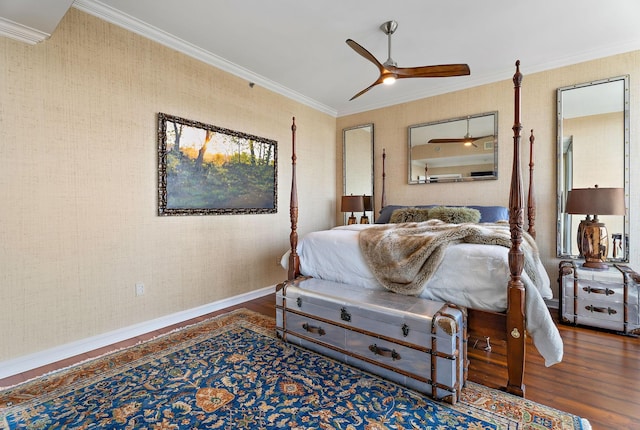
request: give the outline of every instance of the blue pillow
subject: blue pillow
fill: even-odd
[[[378,217],[376,217],[375,222],[377,224],[384,224],[389,223],[390,219],[391,216],[394,210],[404,208],[408,206],[392,205],[388,205],[383,208],[382,208]]]
[[[491,206],[467,205],[467,207],[478,210],[481,214],[480,223],[491,223],[503,220],[508,221],[509,217],[509,212],[507,208],[503,206]],[[379,215],[374,222],[377,224],[384,224],[389,223],[390,217],[394,210],[408,207],[425,208],[431,208],[441,205],[418,205],[414,206],[404,205],[388,205],[381,210]],[[448,206],[451,207],[461,207],[459,206]]]
[[[509,212],[508,208],[501,206],[472,206],[470,205],[466,207],[477,209],[481,213],[480,223],[491,223],[504,220],[505,221],[509,221]]]

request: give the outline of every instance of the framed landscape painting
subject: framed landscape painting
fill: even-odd
[[[212,215],[235,214],[265,214],[277,212],[277,141],[165,114],[158,113],[158,215]]]

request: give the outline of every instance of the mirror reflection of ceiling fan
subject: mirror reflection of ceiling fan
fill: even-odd
[[[438,65],[415,67],[397,67],[397,63],[391,58],[391,36],[396,30],[398,25],[396,21],[387,21],[379,27],[388,37],[388,59],[382,64],[368,51],[350,38],[345,41],[350,47],[363,57],[373,63],[378,69],[380,74],[377,80],[368,87],[362,90],[352,97],[350,101],[360,96],[375,86],[382,83],[389,84],[394,83],[396,79],[409,78],[448,77],[470,75],[470,70],[468,64],[454,64]]]
[[[490,138],[494,138],[494,135],[488,135],[475,137],[470,134],[469,129],[469,125],[470,121],[467,117],[467,125],[466,134],[461,138],[440,138],[430,139],[427,143],[431,144],[444,143],[462,143],[466,146],[478,147],[475,142],[479,140]]]

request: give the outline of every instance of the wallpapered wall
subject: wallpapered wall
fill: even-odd
[[[382,187],[382,151],[386,148],[386,187],[388,204],[499,204],[508,206],[508,200],[513,152],[514,95],[512,77],[515,71],[515,58],[512,67],[505,65],[504,81],[395,106],[342,117],[337,120],[336,141],[339,164],[342,144],[341,129],[359,124],[373,123],[375,138],[375,176],[376,211],[380,208],[380,194]],[[542,260],[549,274],[553,289],[557,291],[556,285],[558,260],[556,254],[556,88],[590,81],[629,74],[630,80],[631,119],[630,124],[631,162],[630,182],[631,198],[630,258],[632,267],[640,271],[640,200],[637,195],[640,184],[640,133],[638,122],[640,111],[640,51],[628,53],[539,73],[528,73],[526,58],[521,58],[521,70],[523,74],[521,120],[523,125],[522,140],[522,167],[525,191],[528,187],[529,154],[528,139],[532,128],[535,133],[535,184],[537,200],[537,240]],[[486,112],[496,110],[499,115],[499,180],[469,183],[429,184],[407,185],[407,126],[415,124]],[[607,151],[605,142],[600,150]],[[342,182],[339,177],[338,188]]]
[[[380,205],[382,147],[387,149],[387,189],[390,203],[507,204],[510,172],[513,112],[512,67],[505,65],[505,81],[454,93],[336,119],[247,82],[72,8],[48,41],[31,46],[0,37],[0,298],[0,362],[273,285],[287,275],[275,262],[288,247],[291,144],[290,132],[291,116],[296,116],[300,204],[299,234],[343,223],[334,199],[342,193],[342,128],[373,122],[375,129],[376,207]],[[278,141],[278,214],[266,215],[187,217],[157,217],[156,113],[163,112]],[[547,72],[528,74],[526,59],[522,57],[524,142],[531,127],[536,129],[536,151],[539,246],[553,283],[555,276],[555,88],[566,85],[630,73],[632,166],[640,150],[637,122],[640,92],[636,79],[640,64],[640,51]],[[496,181],[459,184],[407,185],[407,125],[493,110],[499,110],[500,178]],[[632,198],[631,238],[639,238],[640,200]],[[631,193],[640,185],[640,169],[631,168]],[[632,264],[640,269],[640,247],[632,244]],[[145,295],[135,298],[134,287],[137,282],[145,283]],[[523,166],[526,171],[529,155],[524,153]]]
[[[294,115],[298,126],[298,166],[307,175],[300,178],[300,233],[329,227],[334,223],[335,193],[335,118],[268,91],[205,64],[72,8],[48,41],[32,46],[0,37],[0,301],[0,362],[272,285],[286,278],[286,272],[275,263],[289,247],[289,196],[291,180],[291,120]],[[158,111],[278,141],[278,213],[269,215],[157,217],[157,161],[156,124]],[[134,287],[138,281],[145,284],[145,295],[135,298]]]

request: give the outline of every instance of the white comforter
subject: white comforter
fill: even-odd
[[[427,282],[420,296],[424,298],[454,303],[459,305],[482,310],[505,311],[507,306],[507,283],[509,279],[508,260],[508,248],[500,246],[460,243],[448,247],[442,262],[434,274]],[[300,257],[300,270],[303,275],[367,288],[384,290],[383,286],[378,282],[368,267],[360,250],[358,238],[359,231],[373,225],[357,224],[307,234],[299,243],[297,250]],[[545,365],[550,366],[561,361],[563,354],[563,344],[556,326],[542,298],[552,298],[549,277],[538,258],[538,285],[534,285],[523,271],[522,276],[526,289],[527,332],[531,336],[536,347],[545,360]],[[284,255],[282,261],[283,267],[287,266],[288,254]]]

